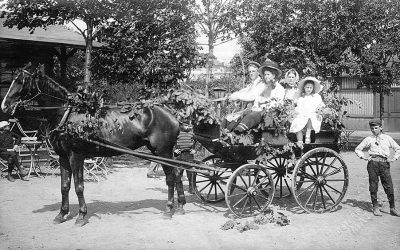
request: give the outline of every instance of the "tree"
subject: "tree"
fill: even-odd
[[[232,35],[232,31],[238,28],[240,24],[237,19],[237,15],[238,7],[245,1],[231,0],[201,0],[201,4],[197,4],[195,8],[196,16],[197,14],[198,25],[202,33],[206,35],[208,39],[207,45],[209,50],[207,61],[207,77],[205,89],[206,98],[208,97],[209,91],[208,87],[211,77],[214,57],[214,48],[220,44],[229,41]]]
[[[400,50],[400,45],[398,41],[400,37],[400,3],[397,1],[386,0],[382,1],[372,0],[367,2],[361,12],[363,20],[361,30],[369,30],[367,44],[361,49],[361,56],[362,74],[360,80],[360,85],[366,87],[376,93],[380,94],[380,117],[381,121],[384,111],[384,95],[389,95],[391,92],[391,86],[400,84],[400,62],[399,58]]]
[[[9,27],[16,26],[20,29],[27,26],[33,34],[36,27],[45,27],[49,25],[60,24],[65,24],[69,21],[77,29],[84,38],[86,44],[85,53],[85,63],[84,67],[85,73],[84,82],[88,87],[91,83],[91,64],[92,44],[98,33],[96,28],[107,23],[110,18],[115,16],[115,10],[118,10],[118,1],[96,0],[33,0],[27,1],[13,0],[9,0],[6,5],[6,9],[10,11],[2,14],[8,16],[4,24]],[[86,27],[81,27],[76,20],[82,20],[86,25]]]
[[[251,0],[244,3],[241,8],[241,15],[246,24],[239,30],[241,37],[240,41],[248,58],[259,58],[266,55],[271,59],[281,63],[284,69],[295,68],[301,72],[321,76],[340,76],[344,70],[350,70],[357,71],[357,68],[351,68],[346,64],[345,55],[353,53],[354,46],[358,43],[353,35],[358,21],[356,17],[358,12],[358,1],[328,1],[310,0],[306,1],[298,0],[291,1],[287,0]]]
[[[318,76],[324,78],[330,77],[334,79],[340,78],[345,73],[350,76],[358,77],[361,85],[367,86],[377,93],[389,93],[391,84],[395,83],[398,78],[398,63],[394,60],[399,53],[398,42],[400,23],[399,15],[400,11],[398,1],[386,0],[382,1],[376,0],[366,1],[360,0],[352,1],[342,0],[336,1],[304,0],[248,0],[242,6],[240,15],[245,24],[235,32],[241,35],[240,41],[246,56],[251,59],[258,58],[266,54],[271,59],[281,63],[282,69],[295,68],[304,74]]]
[[[135,15],[126,15],[111,22],[99,30],[101,40],[108,44],[109,49],[95,52],[98,59],[93,66],[93,71],[97,78],[105,79],[109,84],[120,83],[153,85],[161,87],[167,87],[186,77],[186,72],[193,68],[201,61],[196,42],[195,18],[192,11],[194,2],[190,0],[175,0],[165,1],[156,0],[152,1],[134,1],[126,2],[126,6],[119,8],[128,9],[134,5]]]

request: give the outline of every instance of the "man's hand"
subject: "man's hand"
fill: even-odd
[[[14,145],[13,150],[14,151],[18,151],[19,147],[18,145]]]
[[[179,149],[175,149],[174,153],[177,154],[181,154],[181,150]]]
[[[190,154],[195,154],[196,152],[196,150],[192,149],[190,150]]]

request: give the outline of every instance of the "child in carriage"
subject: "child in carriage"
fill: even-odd
[[[307,77],[299,82],[298,90],[299,88],[299,97],[297,101],[297,106],[295,109],[296,115],[292,123],[290,128],[290,132],[296,133],[297,140],[297,144],[301,149],[303,146],[303,130],[306,129],[305,138],[305,143],[307,144],[311,142],[311,131],[313,130],[317,133],[319,133],[322,121],[322,117],[319,115],[317,113],[318,108],[324,106],[321,96],[318,94],[322,88],[320,81],[313,77]]]

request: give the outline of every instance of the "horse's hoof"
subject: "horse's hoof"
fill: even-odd
[[[88,222],[88,220],[84,219],[77,219],[75,222],[75,226],[81,227],[87,224]]]
[[[67,219],[63,217],[59,216],[57,216],[53,221],[54,224],[59,224],[65,222]]]
[[[185,213],[185,211],[183,207],[179,207],[175,210],[175,214],[178,215],[184,215]]]
[[[163,218],[166,219],[172,219],[172,212],[170,211],[167,212],[167,211],[163,213]]]

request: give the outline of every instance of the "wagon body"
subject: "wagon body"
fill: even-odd
[[[195,193],[201,200],[212,203],[225,200],[232,212],[239,216],[249,216],[264,211],[271,203],[273,198],[282,198],[293,196],[300,207],[305,211],[319,213],[332,211],[339,205],[345,194],[348,184],[348,171],[345,163],[339,154],[341,147],[340,135],[331,130],[323,130],[317,134],[312,133],[311,138],[312,143],[304,145],[303,149],[293,147],[293,152],[277,153],[273,155],[267,156],[268,160],[261,163],[257,159],[257,145],[232,145],[222,140],[219,133],[219,125],[208,125],[194,128],[195,139],[212,154],[202,161],[209,165],[217,167],[219,171],[210,171],[206,174],[195,173],[193,182]],[[293,133],[286,136],[275,136],[273,130],[254,135],[257,141],[264,139],[270,146],[276,149],[280,149],[289,142],[295,142],[296,138]]]

